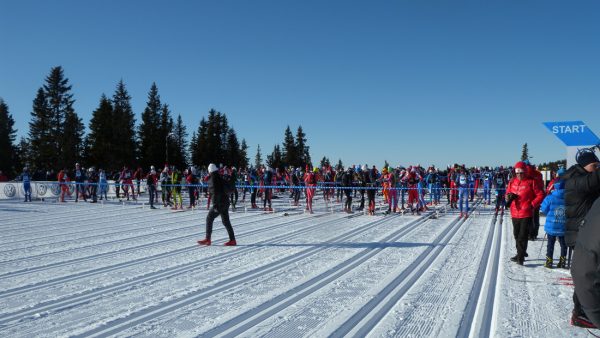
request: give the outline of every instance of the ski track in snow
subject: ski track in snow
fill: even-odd
[[[222,247],[226,234],[219,220],[214,225],[213,247],[198,247],[194,241],[203,237],[206,209],[175,213],[162,209],[152,211],[138,204],[36,203],[0,201],[0,335],[10,337],[102,336],[179,337],[214,336],[279,337],[363,336],[384,337],[452,337],[456,336],[533,337],[590,336],[586,330],[568,325],[573,287],[559,283],[559,278],[569,276],[567,270],[550,270],[542,267],[546,245],[541,239],[528,244],[529,257],[523,268],[509,261],[515,250],[509,213],[496,217],[486,206],[478,205],[467,219],[458,219],[454,211],[439,214],[370,216],[359,214],[331,213],[331,207],[340,208],[339,204],[326,205],[320,198],[315,201],[315,214],[310,215],[290,206],[287,196],[283,194],[272,202],[277,212],[270,214],[255,211],[230,213],[239,246],[231,248]]]

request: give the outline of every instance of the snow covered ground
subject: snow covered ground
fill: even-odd
[[[199,247],[195,242],[204,236],[205,210],[174,212],[167,209],[151,210],[141,204],[112,202],[104,204],[0,201],[0,337],[116,336],[121,337],[185,337],[208,336],[283,337],[367,336],[380,337],[590,337],[588,330],[569,326],[572,289],[567,269],[544,269],[545,241],[530,242],[528,259],[522,267],[508,260],[515,252],[510,219],[507,214],[496,217],[489,207],[478,204],[468,219],[459,219],[456,212],[442,209],[417,215],[366,216],[360,213],[348,214],[340,212],[340,204],[325,205],[322,199],[316,201],[315,214],[304,214],[302,208],[292,208],[286,195],[274,200],[275,213],[239,209],[230,214],[238,242],[238,247],[223,247],[227,235],[218,218],[215,223],[212,247]]]

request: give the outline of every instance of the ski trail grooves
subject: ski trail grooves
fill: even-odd
[[[98,327],[81,334],[81,336],[101,336],[112,335],[150,320],[169,313],[178,309],[229,289],[243,285],[254,280],[258,277],[267,275],[276,272],[280,269],[292,266],[297,262],[327,249],[322,247],[311,247],[291,255],[268,264],[221,281],[217,286],[207,289],[202,289],[187,295],[182,299],[178,298],[134,313],[127,317],[118,319],[110,322],[110,328]],[[390,219],[389,217],[369,222],[358,229],[353,230],[329,240],[324,243],[334,243],[347,240],[369,230],[378,224],[383,223]]]

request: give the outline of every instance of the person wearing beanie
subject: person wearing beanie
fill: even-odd
[[[315,167],[313,171],[308,170],[309,166],[307,164],[307,170],[304,177],[304,181],[306,188],[305,195],[306,193],[306,208],[312,215],[313,211],[312,205],[314,195],[316,190],[317,180],[318,168]]]
[[[529,233],[533,219],[534,209],[540,206],[544,196],[542,191],[532,178],[527,176],[527,165],[523,162],[517,162],[515,165],[515,177],[511,178],[508,184],[505,197],[507,206],[510,206],[510,210],[517,253],[511,260],[520,265],[523,265],[527,249],[527,245]]]
[[[579,150],[576,156],[577,164],[570,167],[564,175],[565,185],[565,213],[566,217],[565,230],[565,241],[569,251],[567,261],[567,266],[570,266],[569,257],[574,250],[576,251],[576,245],[578,241],[578,232],[582,223],[591,207],[600,195],[600,172],[597,168],[599,161],[593,150],[587,148]],[[581,306],[576,292],[574,292],[573,297],[574,306],[571,318],[571,325],[590,328],[596,326],[589,320]],[[575,265],[579,255],[574,254],[573,261],[573,265]],[[573,278],[575,276],[574,271],[572,271]]]
[[[273,210],[272,207],[272,197],[273,189],[272,191],[273,181],[273,175],[272,170],[271,168],[267,166],[263,174],[264,189],[263,210],[269,212]]]
[[[198,241],[198,244],[203,245],[211,245],[211,238],[213,227],[213,223],[215,218],[220,215],[222,222],[225,227],[229,237],[229,241],[223,244],[226,246],[233,246],[237,245],[233,228],[229,218],[228,210],[230,205],[229,194],[231,190],[228,183],[219,175],[219,170],[215,164],[211,163],[208,167],[209,176],[208,183],[208,189],[209,193],[212,198],[212,206],[207,215],[206,222],[206,232],[205,239]]]

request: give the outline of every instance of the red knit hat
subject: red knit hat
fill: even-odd
[[[527,165],[522,161],[520,161],[516,163],[514,167],[516,168],[514,169],[521,169],[525,171],[526,169],[527,171]]]

